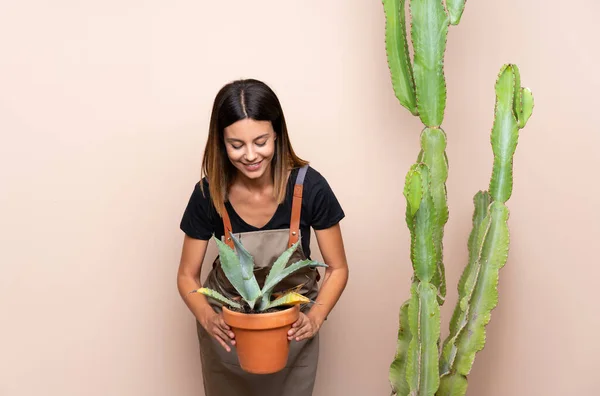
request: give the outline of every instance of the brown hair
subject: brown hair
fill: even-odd
[[[207,177],[211,199],[217,211],[221,215],[225,209],[224,204],[228,200],[227,193],[237,171],[227,156],[224,139],[224,129],[237,121],[248,118],[258,121],[270,121],[276,134],[274,158],[271,163],[275,198],[279,204],[285,199],[288,173],[291,169],[309,164],[297,156],[293,149],[289,138],[284,115],[280,102],[273,90],[264,83],[254,79],[243,79],[231,82],[221,88],[215,98],[213,105],[209,128],[209,132],[203,159],[201,177]]]

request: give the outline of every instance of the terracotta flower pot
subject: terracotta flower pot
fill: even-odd
[[[256,374],[267,374],[279,371],[286,366],[289,350],[289,341],[286,334],[299,316],[299,306],[296,305],[287,309],[270,313],[248,314],[236,312],[223,307],[223,316],[225,321],[232,329],[235,335],[237,352],[240,365],[244,371]]]

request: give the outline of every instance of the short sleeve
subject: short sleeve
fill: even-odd
[[[204,185],[204,192],[201,190],[200,183],[197,183],[190,197],[182,218],[180,224],[180,229],[187,235],[196,239],[209,240],[214,232],[214,224],[212,220],[214,216],[213,211],[213,206],[209,194],[207,182]]]
[[[326,179],[314,169],[310,168],[307,173],[305,184],[307,188],[308,198],[307,202],[310,209],[310,224],[313,229],[318,230],[325,229],[333,226],[340,222],[346,216],[338,200]]]

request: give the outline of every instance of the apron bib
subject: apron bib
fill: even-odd
[[[197,321],[197,331],[199,341],[205,396],[311,396],[313,391],[319,354],[319,340],[318,333],[311,339],[298,342],[293,339],[290,343],[290,350],[287,363],[284,369],[274,374],[260,375],[244,372],[239,365],[235,346],[231,346],[231,352],[226,351]],[[261,287],[275,260],[287,249],[300,239],[300,218],[304,177],[307,170],[307,165],[299,170],[294,189],[290,229],[254,231],[234,234],[254,258],[256,279]],[[274,294],[301,285],[299,292],[314,301],[317,297],[319,274],[316,268],[304,268],[287,277],[274,290]],[[203,287],[211,288],[229,298],[237,297],[237,292],[226,277],[217,257]],[[233,232],[228,214],[225,209],[223,216],[225,234],[221,240],[233,248],[229,232]],[[289,260],[289,264],[306,259],[301,243]],[[222,306],[218,301],[207,299],[216,312],[221,312]],[[304,306],[301,310],[306,313],[310,307]]]

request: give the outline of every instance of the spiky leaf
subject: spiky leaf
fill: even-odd
[[[408,46],[406,29],[405,0],[383,0],[384,11],[385,15],[385,42],[388,65],[390,70],[392,83],[395,94],[402,106],[408,109],[413,115],[417,115],[416,99],[411,61]]]
[[[440,315],[436,289],[434,285],[426,282],[412,285],[411,291],[412,295],[408,311],[409,325],[412,336],[409,346],[407,360],[407,380],[410,390],[410,395],[433,396],[439,387],[438,348],[438,342],[440,334]]]
[[[230,235],[234,243],[240,265],[240,270],[241,270],[244,281],[250,281],[254,276],[254,260],[252,256],[245,248],[239,239],[232,233]]]
[[[294,292],[289,292],[271,302],[264,307],[259,310],[263,311],[267,309],[276,307],[281,306],[290,306],[308,303],[312,301],[310,299],[298,293]]]
[[[395,357],[390,367],[389,378],[393,393],[398,396],[407,396],[410,390],[408,384],[406,376],[406,366],[408,349],[411,338],[411,334],[408,320],[408,316],[409,300],[403,303],[400,310],[397,346]]]
[[[242,265],[241,260],[234,250],[217,238],[213,237],[219,250],[219,256],[222,268],[227,278],[243,299],[247,302],[251,309],[253,308],[256,301],[260,296],[261,294],[260,288],[256,279],[253,274],[253,272],[249,278],[244,266],[248,265],[247,261]],[[242,257],[244,254],[240,252]],[[247,260],[247,258],[242,259]]]
[[[491,140],[494,157],[492,176],[490,183],[489,190],[491,196],[494,201],[505,202],[509,199],[512,193],[513,181],[513,157],[516,149],[518,138],[518,132],[517,121],[514,115],[513,104],[515,93],[515,81],[516,75],[512,65],[505,65],[500,72],[495,88],[496,92],[495,115],[491,136]]]
[[[201,288],[194,291],[195,293],[199,293],[204,295],[213,299],[229,306],[233,308],[240,309],[241,307],[240,303],[235,302],[230,299],[227,298],[221,294],[211,289],[205,288]]]
[[[277,275],[281,273],[287,264],[292,255],[297,249],[301,242],[299,239],[298,241],[280,255],[273,264],[264,282],[263,286],[267,284],[273,280]],[[265,310],[270,301],[271,297],[271,291],[264,292],[264,288],[262,292],[263,295],[261,301],[260,309]]]
[[[465,4],[465,0],[446,0],[446,3],[449,15],[450,23],[453,25],[458,25],[464,10]]]
[[[414,50],[414,75],[418,112],[422,122],[429,127],[440,126],[443,120],[446,103],[446,87],[443,66],[443,60],[446,44],[448,25],[448,18],[442,0],[410,0],[410,10],[412,18],[411,36]]]
[[[305,260],[301,260],[290,265],[279,272],[267,282],[266,280],[262,290],[262,294],[265,295],[270,294],[280,281],[293,273],[298,270],[307,267],[329,267],[325,264],[312,260],[307,259]]]

